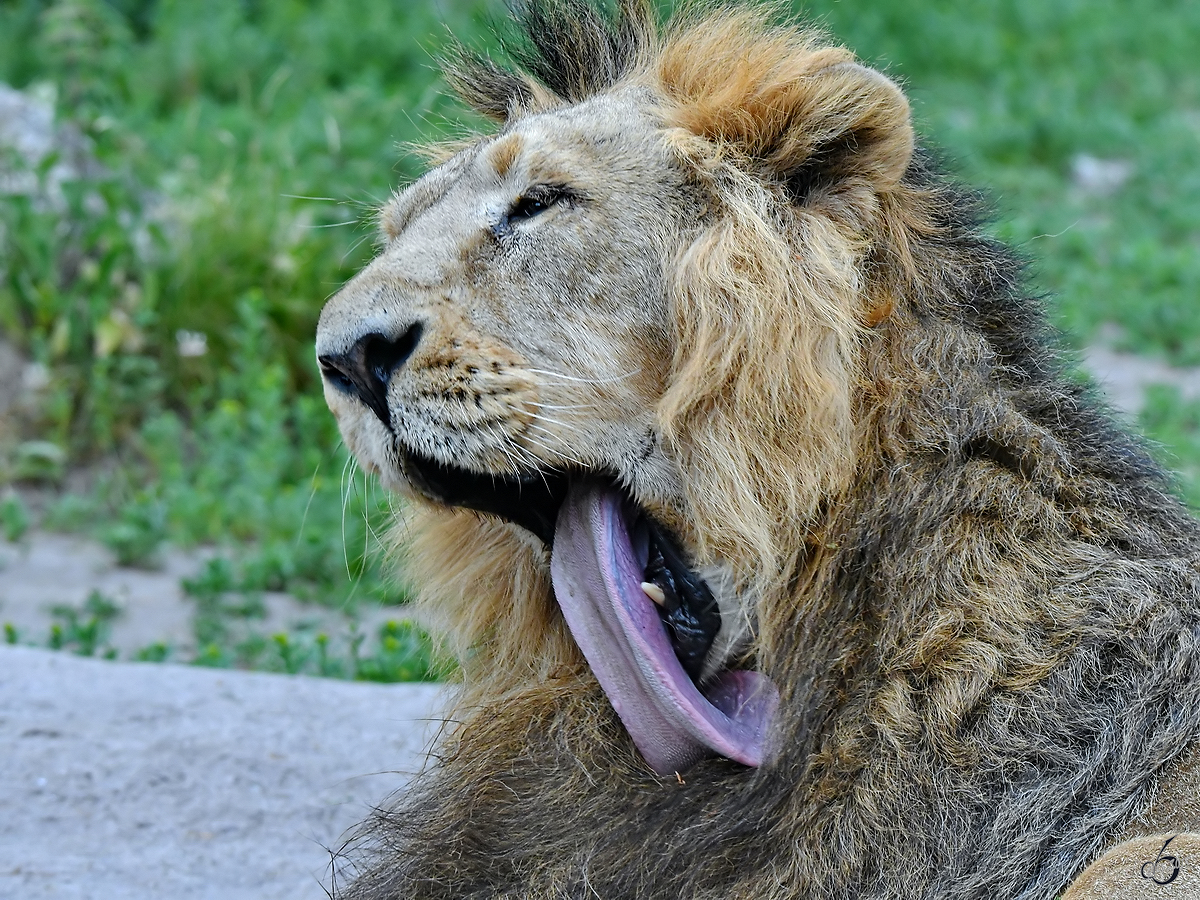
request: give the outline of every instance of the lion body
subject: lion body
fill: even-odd
[[[809,35],[748,12],[715,13],[655,35],[642,5],[628,1],[615,25],[577,5],[533,4],[531,76],[478,65],[458,69],[461,92],[505,128],[462,149],[384,208],[382,254],[326,307],[318,343],[324,359],[345,356],[367,331],[413,335],[375,410],[332,386],[326,392],[351,450],[390,487],[413,498],[401,534],[425,611],[460,655],[463,686],[434,765],[364,832],[375,850],[345,895],[368,898],[1052,898],[1118,837],[1198,828],[1186,755],[1200,733],[1200,531],[1145,451],[1063,369],[1009,251],[979,234],[971,203],[915,156],[906,103],[894,84]],[[477,472],[505,475],[532,466],[606,471],[675,535],[714,587],[723,619],[714,657],[755,667],[780,687],[769,761],[754,769],[717,757],[667,779],[648,770],[572,639],[555,604],[546,546],[518,525],[426,499],[406,472],[402,447]],[[559,190],[530,208],[531,184]]]

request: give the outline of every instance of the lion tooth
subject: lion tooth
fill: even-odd
[[[646,595],[656,604],[660,606],[664,605],[666,601],[666,597],[662,588],[658,585],[651,582],[641,582],[641,588]]]

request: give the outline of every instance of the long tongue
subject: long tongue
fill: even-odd
[[[644,573],[634,554],[621,493],[596,483],[573,484],[557,518],[551,564],[555,595],[573,635],[614,708],[647,763],[660,776],[682,771],[705,756],[717,754],[753,767],[763,763],[769,727],[778,702],[778,691],[769,678],[755,671],[727,671],[700,690],[687,675],[675,655],[656,609],[640,588]]]

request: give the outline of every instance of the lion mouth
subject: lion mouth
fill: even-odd
[[[580,473],[538,472],[516,477],[479,475],[408,453],[403,470],[417,489],[438,502],[498,515],[533,532],[551,548],[551,574],[556,600],[576,641],[637,748],[657,775],[681,772],[705,756],[718,755],[755,767],[766,758],[766,739],[779,696],[772,681],[757,671],[725,670],[702,682],[700,676],[721,624],[720,610],[707,584],[688,565],[673,538],[612,482]]]

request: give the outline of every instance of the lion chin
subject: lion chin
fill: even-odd
[[[429,152],[437,164],[380,210],[380,254],[324,307],[316,341],[326,398],[351,452],[405,501],[395,535],[424,617],[458,659],[461,682],[432,766],[359,832],[347,897],[378,898],[1047,898],[1128,884],[1118,867],[1156,845],[1150,871],[1187,872],[1200,836],[1169,838],[1199,829],[1200,531],[1147,453],[1062,366],[1037,303],[1023,294],[1014,255],[979,231],[974,203],[934,170],[916,144],[903,91],[820,36],[756,8],[691,9],[659,27],[648,0],[621,0],[608,13],[581,0],[525,0],[506,67],[462,48],[446,66],[450,83],[497,131]]]

